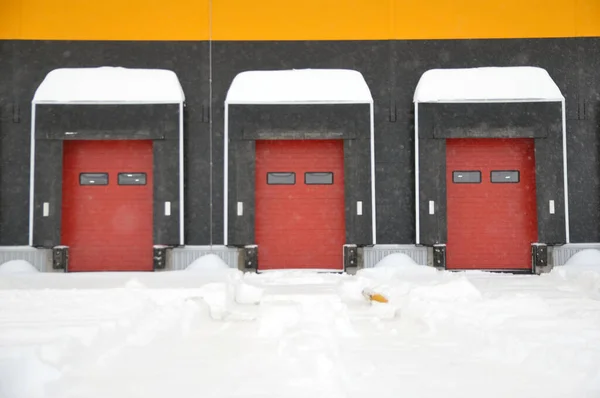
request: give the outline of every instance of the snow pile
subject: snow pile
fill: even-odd
[[[230,268],[218,255],[214,254],[208,254],[200,257],[187,266],[186,270],[191,271],[210,271],[229,270]]]
[[[385,257],[376,264],[374,268],[379,268],[386,267],[395,268],[414,269],[414,267],[418,265],[411,257],[403,253],[394,253]]]
[[[368,277],[382,279],[388,279],[413,276],[416,277],[434,277],[439,272],[434,268],[418,264],[409,256],[402,253],[394,253],[385,257],[372,268],[366,268],[358,271],[357,275],[364,277]]]
[[[597,292],[600,292],[600,251],[595,249],[586,249],[576,253],[562,266],[557,266],[552,269],[551,274],[565,280],[569,280],[577,283],[581,288]]]
[[[11,260],[0,265],[0,274],[27,274],[38,273],[38,271],[33,265],[28,262],[24,260]]]
[[[371,289],[371,281],[366,278],[359,277],[340,283],[337,293],[345,303],[354,304],[364,303],[365,299],[362,292],[366,289]]]
[[[126,288],[131,289],[143,289],[147,287],[141,282],[141,281],[136,278],[132,278],[134,279],[129,280],[125,285]]]
[[[571,257],[564,265],[571,268],[583,267],[588,268],[595,268],[600,270],[600,251],[595,249],[587,249],[578,252]]]
[[[258,304],[262,298],[264,290],[256,286],[246,283],[242,281],[235,285],[235,302],[242,304]]]
[[[390,306],[400,309],[408,293],[416,286],[423,283],[429,285],[437,282],[440,273],[434,268],[418,264],[408,255],[401,253],[394,253],[385,257],[372,268],[366,268],[359,270],[354,278],[340,282],[337,293],[346,301],[350,303],[357,303],[365,301],[363,294],[367,290],[383,295],[389,302]]]

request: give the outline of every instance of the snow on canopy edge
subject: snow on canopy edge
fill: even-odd
[[[179,80],[174,71],[163,69],[142,69],[104,66],[91,68],[63,68],[55,69],[48,73],[35,92],[32,103],[37,104],[169,104],[181,103],[185,102],[185,96]]]
[[[515,67],[494,67],[431,69],[423,73],[416,87],[413,99],[414,103],[470,103],[493,102],[555,102],[563,101],[564,97],[559,88],[546,70],[539,67],[523,66]]]
[[[247,71],[239,73],[233,80],[228,90],[225,103],[230,104],[308,104],[373,103],[371,92],[362,74],[356,70],[342,69],[293,69],[289,70],[275,70]]]

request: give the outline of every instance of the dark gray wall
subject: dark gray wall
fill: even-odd
[[[36,138],[53,139],[179,139],[179,105],[55,105],[41,104],[36,107]]]
[[[171,69],[177,73],[186,94],[185,133],[186,203],[186,244],[223,243],[223,104],[228,87],[237,73],[252,69],[315,68],[326,67],[356,69],[363,73],[375,101],[377,212],[378,243],[414,243],[414,132],[412,96],[420,75],[430,68],[532,65],[546,68],[567,99],[571,239],[576,242],[600,241],[600,129],[598,124],[600,80],[600,38],[546,39],[370,41],[282,42],[213,42],[212,101],[209,96],[209,47],[207,42],[0,41],[0,148],[0,245],[27,244],[29,196],[29,111],[34,91],[48,72],[59,67],[115,66]],[[213,105],[211,126],[209,107]],[[13,118],[13,104],[18,116]]]
[[[235,139],[235,133],[229,144],[230,161],[228,166],[229,170],[228,191],[228,244],[233,245],[239,245],[252,244],[256,243],[254,239],[255,201],[254,188],[255,190],[255,140]],[[237,216],[237,201],[243,202],[243,216]]]
[[[189,244],[207,244],[211,239],[210,163],[211,155],[211,139],[209,125],[208,42],[110,42],[80,41],[0,41],[0,71],[9,70],[0,75],[0,94],[5,93],[0,108],[16,105],[19,110],[18,123],[4,118],[0,122],[0,146],[2,153],[0,160],[0,245],[24,245],[28,243],[29,192],[30,104],[35,91],[48,72],[56,68],[75,67],[117,66],[143,68],[163,68],[173,70],[178,76],[185,92],[190,94],[186,100],[187,110],[185,114],[185,168],[197,171],[186,175],[186,239]]]
[[[153,140],[153,238],[154,244],[171,245],[178,245],[180,242],[180,193],[179,188],[180,184],[179,161],[179,140],[172,138],[161,140]],[[171,216],[165,215],[165,201],[171,202]]]
[[[344,139],[345,216],[346,222],[346,242],[357,244],[372,244],[370,146],[370,108],[368,104],[321,104],[319,105],[233,105],[229,106],[228,209],[228,244],[242,245],[255,243],[254,237],[255,211],[255,140],[262,139]],[[356,204],[359,200],[363,202],[363,215],[356,215]],[[242,216],[237,216],[237,202],[243,202],[244,211]]]
[[[600,56],[600,38],[583,38],[573,41],[572,50],[563,57],[570,66],[568,83],[575,89],[571,97],[567,98],[568,166],[570,225],[571,242],[600,242]]]
[[[420,172],[419,176],[420,208],[420,243],[429,245],[447,242],[446,167],[446,138],[534,138],[535,144],[536,190],[538,229],[538,241],[546,243],[566,243],[565,226],[562,133],[562,104],[554,103],[466,104],[419,104],[419,156]],[[429,214],[429,200],[435,200],[435,214]],[[549,200],[555,200],[555,214],[549,214]]]
[[[398,117],[391,113],[389,105],[393,103],[395,88],[392,83],[392,65],[393,42],[383,41],[335,41],[309,42],[272,41],[274,42],[213,42],[213,70],[214,136],[215,142],[221,143],[223,139],[223,105],[227,91],[233,79],[238,73],[249,70],[295,69],[312,68],[331,68],[354,69],[361,72],[369,86],[376,105],[375,110],[375,128],[376,140],[380,141],[376,147],[376,168],[388,172],[382,179],[394,179],[402,186],[414,176],[411,165],[412,158],[410,146],[411,132],[398,130],[398,125],[389,121],[405,117],[402,110],[398,111]],[[407,194],[405,189],[391,190],[385,187],[377,194],[377,209],[378,241],[383,243],[408,242],[414,240],[414,217],[407,213],[411,208],[414,213],[413,197]],[[222,144],[213,151],[216,161],[213,171],[214,194],[213,198],[214,214],[222,214],[223,197],[219,194],[223,191]],[[222,232],[223,228],[221,220],[214,220],[215,231],[213,237],[216,243],[223,243]],[[364,207],[363,214],[370,210]],[[363,167],[368,168],[368,163],[364,163]],[[352,219],[347,216],[347,221]]]
[[[446,140],[442,139],[419,139],[419,204],[420,226],[420,244],[430,245],[447,242],[447,213],[446,190]],[[429,201],[434,200],[434,215],[429,215]]]
[[[29,165],[30,161],[29,150],[29,117],[30,107],[27,101],[21,102],[21,90],[36,83],[21,82],[16,73],[22,68],[15,56],[15,41],[0,41],[0,90],[2,115],[0,121],[0,245],[26,245],[28,241],[29,209]]]
[[[153,234],[155,244],[179,244],[179,209],[179,105],[36,105],[36,140],[34,218],[33,245],[41,247],[52,247],[61,243],[62,172],[63,160],[63,144],[64,140],[153,139],[153,199],[154,203]],[[164,201],[171,201],[171,216],[164,215]],[[43,216],[43,202],[49,202],[50,210],[48,217]]]
[[[35,184],[33,245],[37,246],[50,248],[61,243],[62,189],[63,142],[58,140],[44,140],[36,140],[36,156],[35,161],[36,165],[34,179]],[[43,217],[43,202],[49,202],[49,213],[48,217]]]

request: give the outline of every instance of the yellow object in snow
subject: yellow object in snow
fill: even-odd
[[[383,295],[375,292],[370,289],[364,289],[362,293],[365,298],[372,302],[375,301],[375,302],[384,303],[388,303],[388,299]]]

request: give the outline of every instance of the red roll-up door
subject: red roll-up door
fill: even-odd
[[[345,241],[344,174],[344,161],[343,140],[272,140],[274,141],[256,141],[256,201],[255,234],[259,252],[259,269],[343,269],[343,246]]]
[[[152,251],[153,239],[153,183],[152,179],[153,155],[152,140],[128,141],[114,140],[112,141],[65,141],[64,146],[61,244],[69,246],[69,271],[151,271],[153,267]]]
[[[531,269],[531,243],[537,241],[537,224],[534,143],[533,139],[448,139],[446,148],[447,174],[447,218],[448,222],[447,269]]]

